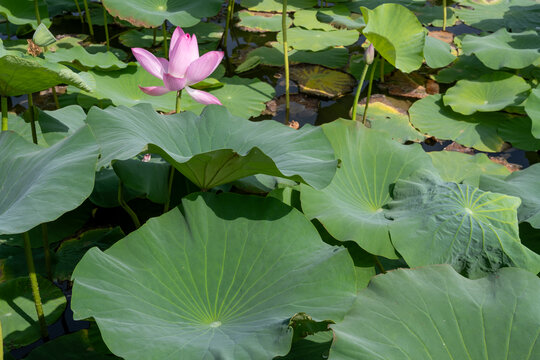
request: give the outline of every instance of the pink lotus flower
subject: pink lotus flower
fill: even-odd
[[[149,95],[156,96],[162,95],[171,91],[177,91],[185,89],[192,98],[196,101],[203,104],[217,104],[222,105],[220,101],[214,96],[206,92],[190,88],[189,86],[197,83],[205,79],[215,70],[222,60],[224,53],[220,51],[211,51],[200,57],[198,47],[196,36],[194,35],[185,34],[181,28],[177,27],[171,39],[169,51],[169,60],[162,58],[158,58],[145,49],[139,48],[133,48],[132,51],[135,57],[142,67],[151,74],[159,79],[163,80],[164,86],[138,87],[145,93]]]

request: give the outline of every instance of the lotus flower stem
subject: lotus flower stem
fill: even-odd
[[[27,231],[23,235],[24,241],[25,255],[27,263],[30,281],[31,286],[38,319],[40,326],[41,337],[46,340],[48,340],[48,333],[46,321],[44,316],[37,278],[35,271],[35,267],[32,255],[32,250],[29,235]]]
[[[285,79],[285,87],[286,105],[285,124],[289,124],[290,112],[290,97],[289,74],[289,64],[288,55],[287,32],[287,0],[283,0],[282,19],[283,48],[284,57]]]
[[[108,52],[110,49],[110,44],[108,27],[107,20],[108,22],[107,16],[108,18],[108,13],[105,7],[103,6],[104,23],[104,27],[106,40],[106,48]]]
[[[364,126],[366,123],[367,113],[369,105],[371,94],[374,75],[374,74],[377,62],[380,56],[377,56],[377,57],[374,62],[370,73],[370,78],[368,87],[368,91],[366,100],[366,104],[364,109],[363,120],[362,119]]]
[[[31,127],[32,139],[34,144],[38,144],[36,128],[35,121],[35,111],[33,101],[33,94],[31,93],[29,94],[28,95],[28,107],[30,115],[30,121]]]
[[[353,104],[352,119],[352,120],[356,120],[357,112],[358,102],[362,89],[365,78],[366,75],[369,67],[369,64],[366,63],[363,69],[363,71],[359,82],[357,88]]]
[[[164,57],[167,58],[168,51],[167,40],[167,30],[166,21],[164,21],[162,26],[163,38],[163,45]]]
[[[1,102],[2,122],[2,131],[7,131],[8,129],[8,108],[7,97],[3,96],[1,96]]]
[[[40,15],[39,10],[38,0],[34,0],[34,4],[35,14],[38,26],[40,23],[41,25],[41,19]]]
[[[385,74],[384,67],[385,63],[385,59],[381,57],[380,60],[379,64],[380,72],[380,83],[384,83],[384,78]]]
[[[381,273],[385,274],[386,272],[386,271],[383,266],[379,259],[376,255],[372,255],[374,256],[374,259],[376,264],[379,268],[381,272]]]
[[[118,201],[120,205],[128,214],[131,218],[137,230],[141,225],[140,222],[136,214],[123,199],[123,190],[122,192],[123,186],[123,184],[120,180],[119,184],[118,195]]]
[[[82,24],[84,24],[84,18],[82,14],[82,13],[78,0],[74,0],[81,23]]]
[[[167,199],[164,205],[164,210],[163,212],[165,213],[169,211],[170,202],[172,189],[172,185],[173,183],[175,170],[174,166],[171,165],[168,182],[168,194]]]
[[[446,0],[443,0],[443,25],[442,30],[445,31],[446,31],[447,19],[447,7]]]
[[[46,270],[48,279],[52,281],[53,275],[52,273],[51,262],[50,250],[48,238],[48,230],[46,222],[41,224],[42,232],[42,238],[44,251],[45,261]]]
[[[229,0],[227,12],[226,22],[224,35],[223,36],[223,47],[225,52],[227,53],[227,48],[228,38],[230,30],[230,27],[233,19],[234,7],[235,0]]]
[[[177,92],[176,101],[176,108],[175,106],[176,113],[180,113],[181,98],[182,94],[182,90],[178,90]]]
[[[56,108],[59,109],[60,109],[60,106],[56,90],[56,87],[54,86],[52,88],[51,87],[52,93]]]
[[[89,28],[90,35],[93,39],[94,35],[93,27],[92,25],[90,12],[88,6],[87,0],[83,0],[84,4],[85,12],[87,21]]]

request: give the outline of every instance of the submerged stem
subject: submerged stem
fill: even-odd
[[[34,144],[38,144],[36,128],[35,120],[35,111],[33,101],[33,94],[31,93],[29,94],[28,95],[28,107],[30,115],[30,121],[31,127],[32,139]]]
[[[110,43],[108,27],[108,13],[105,7],[103,6],[104,23],[104,27],[106,40],[106,48],[108,52],[110,49]]]
[[[52,281],[53,276],[52,274],[51,259],[49,243],[48,238],[48,230],[46,222],[41,224],[42,230],[42,236],[43,244],[45,259],[46,270],[48,279]]]
[[[163,23],[162,27],[163,37],[163,43],[164,57],[167,58],[168,58],[168,51],[167,36],[167,32],[166,19]]]
[[[366,123],[367,113],[369,105],[371,94],[375,69],[380,56],[378,55],[373,64],[372,67],[370,74],[370,78],[368,87],[368,91],[366,100],[366,104],[364,110],[363,119],[362,121],[365,126]]]
[[[29,275],[35,306],[40,327],[41,337],[46,340],[48,340],[48,333],[47,326],[45,318],[43,311],[41,298],[38,285],[37,278],[35,271],[35,267],[32,255],[32,250],[29,235],[27,231],[23,235],[24,241],[25,255],[27,263]]]
[[[81,8],[80,7],[78,0],[74,0],[81,23],[82,24],[84,24],[84,19]]]
[[[122,182],[119,182],[118,197],[118,201],[120,205],[128,214],[131,218],[137,230],[141,225],[140,222],[136,214],[123,199],[123,186]]]
[[[85,10],[86,18],[89,28],[90,35],[93,39],[94,35],[93,27],[92,25],[90,12],[88,6],[87,0],[83,0]]]
[[[446,31],[447,21],[447,7],[446,0],[443,0],[443,25],[442,30],[445,31]]]
[[[1,130],[3,131],[7,131],[8,129],[8,108],[7,97],[3,96],[1,96],[1,107],[2,119],[2,123]]]
[[[356,118],[358,102],[360,96],[367,71],[370,65],[366,63],[363,70],[360,80],[358,84],[353,104],[352,119],[352,120],[356,120]]]
[[[283,46],[284,57],[285,79],[285,85],[286,107],[285,120],[285,124],[289,124],[290,112],[290,97],[289,74],[289,62],[288,55],[287,32],[287,0],[283,0],[282,19],[282,24]]]

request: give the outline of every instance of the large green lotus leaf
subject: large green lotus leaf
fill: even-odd
[[[310,335],[293,343],[290,351],[286,356],[273,358],[273,360],[319,360],[327,359],[330,348],[333,338],[333,331],[321,331],[311,335]]]
[[[335,334],[335,340],[330,352],[329,360],[357,360],[390,359],[395,360],[418,359],[475,359],[501,360],[506,359],[535,359],[540,357],[540,344],[536,341],[540,319],[540,306],[537,300],[540,295],[540,281],[536,276],[520,269],[510,268],[501,269],[498,273],[476,280],[463,278],[448,265],[436,265],[415,269],[399,269],[374,278],[368,288],[360,292],[353,307],[342,322],[331,326]]]
[[[105,70],[114,70],[123,69],[129,65],[119,60],[116,55],[111,52],[100,52],[90,53],[81,45],[73,45],[65,43],[61,43],[56,46],[56,51],[47,51],[44,55],[45,59],[49,61],[73,66],[80,70],[86,70],[94,68]]]
[[[518,230],[517,209],[522,201],[516,197],[483,191],[473,186],[443,181],[438,175],[428,171],[421,171],[405,180],[398,180],[393,191],[393,201],[389,203],[390,210],[385,213],[392,221],[389,227],[393,245],[410,267],[446,263],[451,264],[457,271],[471,278],[477,278],[493,272],[502,267],[520,267],[535,273],[540,272],[540,256],[531,251],[520,243]]]
[[[36,16],[34,0],[0,0],[0,13],[11,23],[18,25],[30,24],[35,30],[38,26]],[[38,1],[38,9],[42,22],[49,27],[51,23],[47,9],[47,5],[45,1]]]
[[[135,0],[128,2],[121,0],[105,0],[103,3],[108,12],[113,16],[129,22],[133,25],[140,27],[158,27],[166,20],[177,26],[186,27],[192,26],[198,23],[204,17],[211,17],[217,14],[221,8],[222,0],[216,0],[195,1],[187,0]]]
[[[446,84],[452,83],[458,80],[465,79],[470,80],[477,79],[481,76],[490,71],[480,60],[474,56],[465,56],[463,55],[458,57],[456,61],[449,67],[441,70],[433,77],[437,82]]]
[[[281,12],[283,8],[283,3],[279,0],[241,0],[240,3],[241,6],[253,11],[274,12]],[[287,0],[287,11],[295,11],[300,9],[311,8],[318,4],[318,0]]]
[[[425,31],[421,24],[413,13],[403,6],[396,4],[383,4],[372,10],[365,8],[361,9],[367,26],[364,28],[363,33],[366,37],[374,46],[377,51],[389,62],[397,68],[407,73],[418,69],[422,65],[424,57],[423,53],[425,38]]]
[[[153,35],[155,30],[149,29],[142,29],[140,30],[134,29],[123,33],[119,36],[119,40],[121,44],[127,47],[131,48],[136,47],[145,48],[149,48],[153,46],[156,46],[162,43],[163,39],[162,31],[157,31],[155,41]]]
[[[300,28],[292,28],[287,30],[287,42],[289,46],[296,50],[319,51],[327,49],[336,46],[346,46],[354,44],[359,39],[359,32],[355,30],[332,30],[328,31],[316,30],[311,30]],[[283,40],[282,32],[277,33],[277,41],[282,44]]]
[[[499,112],[491,113],[476,113],[472,116],[467,116],[453,111],[450,107],[444,106],[441,95],[432,95],[415,102],[409,110],[411,122],[414,126],[422,132],[441,139],[449,139],[457,142],[465,146],[472,147],[480,151],[495,152],[501,151],[508,134],[501,131],[502,126],[507,123],[513,125],[514,131],[516,123],[512,119],[511,115]],[[526,135],[523,131],[515,132],[516,137]]]
[[[118,177],[126,187],[156,203],[163,204],[167,201],[169,197],[168,186],[170,170],[170,166],[165,160],[154,157],[148,162],[137,159],[129,159],[121,161],[114,161],[113,168]]]
[[[8,112],[8,130],[15,132],[29,142],[33,142],[30,124],[26,122],[24,118],[14,113]],[[46,147],[46,142],[42,135],[39,123],[36,123],[36,133],[39,146]]]
[[[108,360],[121,359],[111,354],[104,343],[97,327],[95,324],[91,324],[90,328],[77,331],[77,332],[61,336],[34,349],[25,359],[28,360],[101,360],[108,359]]]
[[[516,33],[537,28],[540,26],[540,4],[534,0],[462,0],[458,2],[461,7],[453,9],[459,19],[468,25],[482,30],[495,32],[503,27]]]
[[[340,320],[354,299],[356,288],[353,263],[345,248],[333,247],[322,242],[316,230],[303,214],[275,199],[224,193],[218,195],[203,193],[183,198],[182,209],[176,208],[161,216],[154,218],[103,253],[95,248],[87,252],[75,270],[72,304],[76,319],[93,317],[99,325],[103,338],[113,353],[128,360],[156,358],[163,359],[270,359],[274,356],[287,354],[291,345],[292,331],[288,326],[289,319],[298,312],[307,312],[316,322],[327,319]]]
[[[467,55],[475,54],[478,59],[485,65],[490,68],[496,70],[503,68],[521,69],[530,65],[540,65],[540,49],[537,47],[540,42],[540,35],[535,31],[528,31],[520,33],[509,33],[506,29],[502,28],[495,33],[485,36],[466,35],[462,41],[462,46],[463,52]]]
[[[532,133],[535,138],[540,138],[540,84],[534,89],[532,90],[530,94],[525,103],[524,107],[527,114],[532,121],[532,130],[531,128]]]
[[[336,163],[331,146],[321,130],[311,126],[304,126],[298,131],[273,121],[252,122],[231,115],[225,107],[216,105],[206,107],[199,118],[191,111],[167,116],[156,113],[149,104],[141,104],[132,108],[121,107],[102,110],[94,107],[89,113],[87,120],[101,145],[102,153],[99,166],[106,166],[113,160],[127,160],[143,151],[159,154],[194,183],[204,190],[251,175],[260,173],[305,182],[317,188],[325,187],[334,175]]]
[[[451,48],[449,44],[438,39],[430,36],[426,36],[425,40],[424,51],[424,56],[426,60],[427,65],[432,68],[439,68],[447,66],[455,60],[456,56],[451,53]]]
[[[317,15],[317,19],[322,22],[331,24],[333,27],[359,30],[364,28],[366,24],[365,23],[362,16],[358,14],[351,14],[349,10],[343,5],[338,5],[330,8],[322,8],[318,10]]]
[[[482,176],[480,180],[480,189],[497,192],[521,198],[521,204],[518,210],[518,220],[521,222],[525,221],[530,223],[534,227],[540,229],[540,164],[535,164],[523,170],[514,172],[504,179],[488,176]]]
[[[23,57],[21,56],[7,55],[0,58],[0,94],[4,96],[16,96],[41,91],[56,85],[63,84],[71,85],[89,91],[91,90],[81,77],[63,65],[27,56]]]
[[[349,57],[349,53],[346,47],[334,47],[329,49],[315,52],[311,51],[307,51],[293,50],[289,51],[289,60],[290,64],[299,63],[316,64],[325,66],[331,68],[341,68],[347,64]],[[265,46],[258,47],[250,52],[247,57],[246,62],[255,57],[260,58],[259,63],[265,65],[282,67],[284,64],[283,45],[276,42],[272,42],[271,47]]]
[[[163,82],[150,74],[140,66],[129,66],[125,69],[113,72],[93,70],[89,72],[95,81],[95,89],[92,93],[82,92],[76,89],[67,89],[74,92],[80,92],[78,100],[84,108],[99,104],[102,99],[110,99],[114,105],[132,106],[142,103],[150,103],[155,110],[169,112],[175,110],[176,98],[176,93],[172,92],[159,96],[151,96],[142,92],[138,86],[163,86]],[[225,86],[209,91],[214,95],[235,115],[248,118],[252,116],[258,116],[266,107],[265,103],[273,98],[275,91],[271,85],[257,79],[251,79],[234,77],[219,79]],[[194,101],[185,91],[181,103],[181,109],[200,113],[205,106]]]
[[[389,258],[398,258],[391,243],[387,227],[389,220],[385,217],[383,208],[390,200],[390,186],[398,180],[407,176],[417,169],[431,167],[431,160],[418,144],[406,146],[392,140],[388,134],[366,128],[359,122],[339,119],[331,123],[322,125],[324,132],[329,139],[341,163],[330,185],[320,191],[316,191],[306,186],[301,186],[301,198],[303,211],[309,219],[317,218],[334,238],[340,241],[353,241],[369,252]]]
[[[443,96],[444,104],[451,107],[454,111],[466,115],[471,115],[477,111],[484,112],[489,112],[501,110],[508,106],[520,104],[524,99],[524,93],[531,89],[524,79],[516,75],[504,72],[493,72],[484,75],[475,80],[460,80],[452,88],[448,89],[445,95]]]
[[[318,20],[317,15],[318,9],[305,9],[303,10],[299,10],[294,13],[294,24],[296,27],[300,27],[311,30],[320,30],[329,31],[336,30],[333,26],[327,23]]]
[[[9,349],[25,346],[39,339],[40,337],[40,329],[30,283],[28,277],[21,277],[1,283],[0,284],[0,321],[2,325],[2,332],[4,345]],[[48,280],[38,276],[38,281],[46,323],[51,324],[55,321],[63,314],[66,304],[66,300],[61,290]]]
[[[298,65],[290,69],[290,73],[291,79],[297,83],[301,92],[322,97],[333,98],[340,97],[350,92],[354,89],[355,81],[354,77],[347,73],[341,71],[329,69],[316,65]]]
[[[240,20],[237,24],[237,26],[242,27],[244,30],[256,32],[277,32],[282,30],[282,14],[264,13],[259,13],[247,11],[241,11],[237,13]],[[292,20],[287,16],[287,27],[292,26]]]
[[[459,183],[463,183],[478,187],[480,182],[481,175],[488,175],[495,176],[499,178],[503,178],[509,175],[510,171],[503,165],[491,161],[486,154],[480,153],[471,155],[455,151],[433,151],[428,153],[432,159],[435,167],[444,181]]]
[[[56,259],[57,259],[54,270],[54,278],[62,281],[71,279],[71,275],[77,264],[82,258],[86,251],[95,246],[102,250],[106,250],[116,242],[125,236],[119,226],[114,228],[89,230],[76,237],[63,242],[56,252]]]
[[[96,172],[95,177],[95,182],[94,187],[89,199],[93,204],[103,208],[110,208],[119,207],[118,195],[120,183],[120,179],[112,167],[105,167]],[[140,193],[134,190],[129,187],[123,186],[123,200],[127,202],[135,198],[144,196],[144,193]]]
[[[46,111],[38,110],[38,124],[42,135],[45,141],[49,145],[53,145],[69,136],[73,135],[76,131],[85,125],[86,114],[80,106],[76,105],[70,105],[57,110],[50,111],[44,110]]]
[[[42,149],[35,145],[28,142],[13,132],[1,132],[0,137],[0,153],[4,154],[0,160],[0,186],[4,195],[0,198],[0,234],[14,234],[27,231],[41,223],[54,220],[64,213],[77,207],[88,197],[92,190],[97,159],[99,150],[91,130],[85,126],[66,139],[48,148]]]

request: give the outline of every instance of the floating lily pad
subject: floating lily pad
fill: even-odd
[[[32,343],[40,338],[40,329],[30,283],[28,277],[22,277],[0,283],[0,319],[2,326],[2,332],[4,344],[8,349],[18,348]],[[51,324],[59,318],[63,314],[66,304],[66,300],[61,290],[48,280],[38,276],[38,284],[40,291],[45,319],[48,324]]]
[[[428,153],[432,158],[434,167],[437,169],[439,174],[444,181],[459,183],[463,183],[478,187],[481,175],[488,175],[495,176],[499,178],[503,178],[509,175],[510,171],[504,166],[496,163],[490,160],[487,155],[482,153],[471,155],[455,151],[433,151]]]
[[[311,30],[316,30],[331,31],[336,29],[331,25],[327,23],[318,20],[317,15],[318,9],[302,9],[304,10],[299,10],[294,13],[294,24],[296,27],[300,27]]]
[[[540,26],[540,4],[534,0],[461,0],[459,3],[460,7],[454,10],[459,19],[468,25],[486,31],[496,31],[503,27],[515,33],[537,28]]]
[[[219,11],[222,4],[222,0],[207,0],[198,2],[194,2],[189,0],[135,0],[127,3],[123,0],[106,0],[102,3],[111,15],[127,21],[133,25],[143,27],[157,27],[162,25],[165,20],[167,20],[176,26],[187,27],[197,24],[201,18],[215,16]]]
[[[297,82],[302,92],[309,94],[331,98],[339,97],[351,92],[354,88],[355,82],[354,78],[350,75],[344,72],[325,68],[317,65],[314,66],[302,65],[291,67],[290,72],[291,79]]]
[[[528,31],[520,33],[510,33],[503,28],[492,34],[485,36],[480,36],[466,35],[462,41],[462,46],[463,52],[467,55],[475,54],[478,59],[485,65],[490,68],[496,70],[503,68],[521,69],[530,65],[540,65],[540,51],[537,46],[540,42],[540,35],[534,31]]]
[[[241,6],[250,10],[254,11],[277,12],[281,12],[283,8],[283,4],[278,0],[241,0],[240,3]],[[311,8],[318,5],[318,0],[288,0],[287,5],[287,11],[295,11],[300,9]]]
[[[525,103],[525,111],[532,121],[532,133],[535,138],[540,138],[540,85],[531,91],[531,92]]]
[[[360,292],[354,305],[343,321],[331,326],[335,334],[335,340],[331,349],[329,359],[334,360],[411,359],[496,359],[500,358],[517,359],[534,359],[540,355],[540,346],[536,340],[540,310],[537,299],[540,294],[540,282],[536,276],[520,269],[503,269],[495,275],[473,281],[462,277],[448,265],[437,265],[416,269],[399,269],[374,278],[367,289]]]
[[[413,13],[403,6],[395,4],[383,4],[372,10],[365,8],[361,9],[367,26],[364,28],[363,33],[381,55],[383,57],[395,67],[407,73],[418,69],[422,64],[424,59],[423,54],[425,34],[424,29]]]
[[[0,94],[4,96],[16,96],[41,91],[60,84],[67,84],[90,91],[87,83],[78,75],[65,66],[47,61],[37,58],[6,55],[0,58]]]
[[[287,178],[308,183],[318,188],[326,186],[330,181],[335,171],[336,163],[333,159],[333,152],[321,129],[306,125],[299,130],[295,130],[274,121],[252,122],[231,115],[225,107],[215,105],[206,107],[199,118],[190,112],[166,116],[156,113],[149,104],[141,104],[132,108],[121,107],[102,110],[94,107],[89,113],[87,120],[101,145],[102,153],[99,166],[106,166],[113,160],[122,160],[129,159],[143,151],[159,154],[200,188],[207,189],[255,174],[264,174]]]
[[[287,31],[287,39],[288,45],[294,49],[299,50],[318,51],[327,49],[336,46],[346,46],[354,44],[359,39],[359,32],[355,30],[333,30],[329,31],[315,30],[309,30],[301,28],[292,28]],[[277,41],[281,43],[283,42],[281,31],[277,36]]]
[[[0,132],[0,153],[5,154],[0,160],[0,185],[5,195],[0,198],[0,234],[14,234],[27,231],[41,223],[54,220],[64,213],[77,207],[87,198],[93,187],[94,175],[98,154],[98,147],[90,129],[85,126],[66,139],[46,149],[42,149],[11,132]]]
[[[487,190],[501,193],[521,198],[521,204],[518,210],[518,218],[520,222],[526,221],[536,228],[540,229],[540,164],[535,164],[525,169],[514,172],[504,179],[498,178],[491,176],[482,176],[480,180],[480,186],[483,190]]]
[[[354,267],[346,249],[330,246],[321,241],[316,229],[300,212],[272,198],[264,198],[225,193],[218,195],[206,193],[192,195],[182,200],[182,210],[175,208],[158,218],[154,218],[103,253],[95,248],[88,251],[75,270],[72,304],[76,320],[93,316],[100,328],[103,337],[113,353],[129,360],[157,357],[164,358],[181,351],[183,357],[192,359],[218,356],[223,359],[270,359],[277,355],[285,355],[289,351],[293,334],[287,323],[294,314],[307,311],[314,320],[340,319],[354,300],[356,289]],[[139,336],[131,336],[135,330]]]
[[[450,45],[434,37],[426,36],[424,48],[424,56],[426,60],[427,65],[432,68],[439,68],[447,66],[455,60],[456,56],[451,53],[451,49]]]
[[[98,52],[90,53],[81,45],[75,45],[65,42],[60,42],[55,45],[55,50],[47,51],[44,55],[45,59],[51,62],[59,63],[72,66],[82,71],[95,68],[103,70],[116,70],[125,68],[129,65],[118,59],[116,55],[111,52]]]
[[[132,48],[136,47],[145,48],[149,48],[158,45],[162,43],[163,39],[162,31],[157,31],[155,41],[154,43],[154,30],[150,29],[144,29],[138,30],[134,29],[123,33],[119,36],[119,40],[121,44],[127,47]]]
[[[337,5],[330,8],[322,8],[317,11],[317,19],[324,23],[328,23],[336,28],[344,28],[354,30],[358,30],[363,29],[366,25],[362,17],[358,14],[351,14],[349,10],[343,5]]]
[[[242,30],[254,32],[277,32],[282,30],[282,15],[280,14],[269,13],[259,12],[241,11],[237,13],[240,20],[237,24]],[[292,26],[292,20],[287,16],[287,27]]]
[[[406,180],[398,180],[393,190],[393,201],[388,204],[390,210],[385,214],[392,220],[389,227],[392,243],[410,267],[414,267],[432,264],[450,264],[459,272],[470,278],[478,278],[494,272],[503,267],[519,267],[537,274],[540,270],[540,256],[531,251],[520,243],[517,216],[517,209],[522,201],[518,198],[497,193],[485,192],[472,186],[444,181],[430,171],[421,171]]]
[[[35,30],[38,26],[36,16],[34,0],[3,0],[0,4],[0,13],[11,23],[18,25],[30,24]],[[37,3],[41,20],[46,25],[50,27],[51,23],[47,9],[47,5],[45,1],[41,1]]]
[[[524,79],[516,75],[504,72],[493,72],[484,75],[475,80],[459,80],[456,85],[449,89],[443,97],[444,104],[451,107],[454,111],[466,115],[470,115],[478,111],[483,112],[490,112],[504,109],[507,106],[520,104],[524,99],[526,95],[524,93],[531,89]]]
[[[402,145],[390,138],[388,134],[366,128],[360,122],[340,119],[321,126],[330,141],[341,163],[330,185],[323,189],[316,191],[306,186],[301,186],[302,209],[308,218],[317,218],[331,235],[339,241],[353,241],[369,252],[389,258],[398,258],[391,243],[387,228],[389,221],[385,216],[383,207],[390,201],[390,187],[397,179],[405,178],[415,170],[431,167],[431,160],[418,144],[408,146]]]

